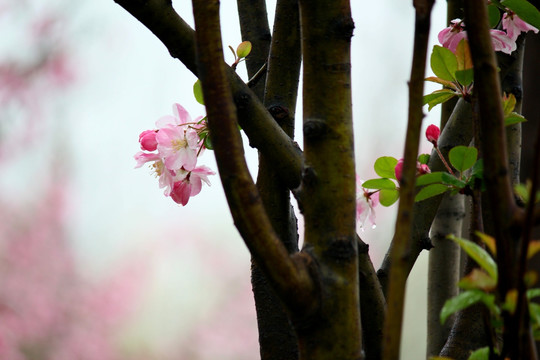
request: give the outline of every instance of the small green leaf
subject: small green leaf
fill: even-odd
[[[488,6],[488,12],[489,22],[490,28],[495,28],[498,24],[501,18],[501,14],[499,9],[496,5],[491,4],[489,5]]]
[[[506,310],[511,313],[509,314],[514,314],[516,309],[517,304],[518,290],[514,288],[515,289],[510,289],[506,294],[505,298],[505,302],[501,305],[502,309]]]
[[[466,186],[465,182],[457,178],[453,175],[448,173],[442,173],[442,181],[444,184],[451,185],[460,189],[462,189]]]
[[[489,351],[489,347],[483,347],[472,352],[468,359],[469,360],[489,360],[489,356],[490,352]]]
[[[435,45],[432,52],[430,62],[431,60],[431,67],[435,75],[441,79],[451,81],[455,80],[455,72],[457,69],[457,60],[455,54],[450,50],[441,46]]]
[[[517,102],[515,96],[511,93],[508,95],[503,96],[503,107],[504,115],[506,116],[510,114],[514,109]]]
[[[534,256],[539,252],[540,252],[540,241],[538,240],[532,240],[531,242],[530,240],[527,250],[527,259],[531,259]]]
[[[424,105],[428,104],[428,111],[429,111],[435,106],[439,104],[441,104],[456,96],[456,92],[455,94],[452,90],[446,89],[440,89],[442,90],[437,90],[431,93],[424,96],[423,99],[423,103]]]
[[[417,159],[420,164],[424,164],[424,165],[428,163],[430,159],[430,154],[420,154]]]
[[[540,324],[540,305],[536,303],[530,301],[529,306],[529,311],[530,315],[531,323],[534,327],[538,327]]]
[[[454,90],[457,91],[458,89],[456,85],[453,81],[444,80],[440,78],[436,77],[429,77],[424,80],[440,84],[446,87]]]
[[[510,9],[517,14],[519,18],[540,30],[540,13],[534,5],[525,0],[504,0],[500,2],[506,7]]]
[[[526,120],[523,116],[514,112],[513,112],[506,116],[505,117],[504,122],[505,126],[508,126],[516,124],[523,122],[527,121]]]
[[[533,288],[535,289],[531,289],[527,290],[526,294],[528,299],[530,300],[536,297],[539,297],[540,295],[540,288]]]
[[[465,86],[469,86],[472,82],[474,79],[474,73],[472,67],[471,69],[463,70],[457,70],[455,74],[457,80],[461,85]]]
[[[213,150],[213,145],[210,138],[209,134],[207,134],[204,139],[204,144],[205,148],[209,150]]]
[[[483,270],[475,268],[466,276],[461,279],[458,284],[460,288],[465,290],[478,289],[486,291],[490,291],[496,288],[497,282]]]
[[[493,237],[479,231],[475,231],[475,235],[484,243],[489,251],[495,256],[496,254],[496,243],[494,238]]]
[[[382,178],[396,179],[395,174],[395,167],[397,164],[398,160],[392,157],[384,156],[385,157],[380,157],[375,161],[374,168],[375,172]]]
[[[389,189],[382,189],[379,193],[379,200],[380,204],[386,207],[393,205],[399,198],[399,191],[396,189],[393,190]]]
[[[455,54],[457,61],[457,70],[465,70],[472,69],[473,65],[469,47],[467,39],[463,39],[458,43]]]
[[[421,175],[416,179],[416,185],[419,186],[427,185],[437,183],[441,183],[442,181],[442,176],[443,172],[431,172],[433,173],[429,173]]]
[[[396,184],[391,180],[387,178],[383,178],[379,179],[373,179],[365,181],[362,185],[363,188],[370,189],[396,189]]]
[[[467,290],[452,298],[447,300],[443,306],[441,310],[440,318],[441,324],[444,324],[449,316],[459,311],[477,303],[481,301],[487,294],[479,290]]]
[[[436,196],[441,194],[449,190],[448,186],[441,184],[430,184],[421,189],[417,194],[415,198],[415,202],[417,202]]]
[[[497,266],[494,260],[487,251],[472,241],[457,237],[453,235],[448,235],[448,238],[456,242],[482,269],[484,269],[496,282],[498,278],[498,273]]]
[[[473,166],[471,171],[471,175],[476,177],[479,178],[483,178],[483,159],[478,159],[474,165]]]
[[[204,101],[203,96],[202,87],[201,83],[199,79],[197,79],[193,86],[193,90],[194,96],[197,102],[203,105],[204,105]]]
[[[460,146],[456,146],[450,150],[449,154],[449,158],[450,162],[455,169],[462,172],[472,167],[475,163],[477,159],[478,154],[478,150],[474,147]]]
[[[250,41],[244,41],[238,45],[236,53],[239,59],[240,58],[244,58],[248,56],[252,49],[252,45]]]

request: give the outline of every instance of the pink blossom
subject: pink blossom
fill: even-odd
[[[186,170],[191,170],[196,167],[197,159],[197,151],[199,138],[196,132],[192,129],[185,129],[179,126],[167,125],[167,126],[160,128],[156,135],[157,145],[158,152],[164,160],[165,166],[170,170],[175,171],[183,168]]]
[[[534,33],[538,33],[539,30],[535,27],[529,24],[524,21],[511,11],[507,11],[507,12],[503,14],[502,21],[502,26],[511,40],[516,41],[519,35],[523,32],[533,31]]]
[[[440,130],[437,126],[432,124],[427,127],[426,132],[425,134],[428,141],[432,143],[435,147],[437,146],[437,142],[440,135]]]
[[[442,46],[447,48],[453,52],[455,52],[460,41],[467,38],[465,29],[465,25],[462,20],[458,19],[451,20],[451,25],[440,32],[439,31],[438,38]],[[514,40],[513,40],[503,31],[491,29],[490,32],[492,40],[492,45],[495,51],[500,51],[504,53],[511,54],[517,47]]]
[[[161,128],[168,125],[182,125],[191,124],[192,122],[191,116],[189,114],[186,109],[176,102],[173,106],[173,110],[174,116],[168,115],[162,117],[156,121],[157,128]]]
[[[492,44],[495,51],[500,51],[507,54],[511,54],[517,47],[516,42],[509,37],[504,31],[492,29],[491,28],[490,32],[492,40]]]
[[[361,180],[357,175],[356,182],[356,212],[357,222],[362,230],[365,224],[368,219],[374,229],[376,225],[375,220],[375,213],[374,208],[379,202],[379,192],[370,192],[366,189],[362,187],[363,180]]]
[[[146,163],[152,161],[156,161],[160,160],[160,158],[159,154],[155,153],[147,153],[140,151],[134,155],[134,157],[137,163],[135,167],[135,168],[139,168]]]
[[[206,166],[200,166],[188,172],[181,170],[180,171],[185,176],[179,175],[183,179],[174,183],[170,196],[175,202],[184,206],[188,203],[190,197],[198,195],[202,188],[202,182],[204,181],[207,185],[211,185],[207,175],[212,175],[216,174]]]
[[[457,47],[457,46],[462,39],[466,39],[466,33],[464,30],[463,22],[459,19],[455,19],[451,21],[450,26],[440,31],[438,35],[438,39],[442,46],[449,49],[454,53]]]
[[[157,131],[155,130],[145,130],[139,135],[139,139],[140,145],[142,150],[149,151],[155,151],[157,148],[157,142],[156,137]]]

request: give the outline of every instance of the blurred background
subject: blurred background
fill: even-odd
[[[58,0],[0,0],[0,145],[0,350],[0,359],[82,359],[164,359],[194,360],[219,359],[257,359],[258,353],[254,306],[251,295],[249,254],[233,224],[218,176],[211,177],[212,184],[182,207],[165,197],[149,167],[134,169],[140,131],[154,128],[154,123],[160,116],[172,114],[172,103],[181,103],[194,118],[205,113],[191,93],[196,78],[171,56],[155,36],[111,0],[80,1]],[[372,167],[377,156],[401,157],[407,118],[407,96],[414,21],[412,2],[377,2],[351,1],[356,28],[353,40],[353,96],[358,174],[364,179],[376,177]],[[426,254],[422,255],[409,280],[405,322],[403,360],[425,358]],[[393,232],[396,206],[389,209],[377,207],[377,228],[359,232],[369,245],[375,267],[379,267]],[[223,43],[235,47],[241,42],[234,0],[221,0]],[[438,2],[432,20],[432,44],[445,24],[444,2]],[[175,0],[172,5],[187,22],[193,25],[190,0]],[[251,173],[256,175],[257,153],[245,143]],[[216,170],[212,152],[208,150],[198,162]],[[425,125],[439,122],[435,110],[426,118]],[[268,13],[272,24],[275,1],[268,1]],[[232,53],[225,53],[227,63],[233,63]],[[423,151],[429,151],[428,141],[422,141]],[[242,64],[238,71],[246,78]]]

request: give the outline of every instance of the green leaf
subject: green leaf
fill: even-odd
[[[490,28],[495,28],[498,24],[501,18],[501,14],[499,9],[496,5],[491,4],[489,5],[488,6],[488,12],[489,22]]]
[[[474,242],[461,238],[457,237],[453,235],[448,235],[448,238],[456,242],[479,266],[483,269],[496,281],[498,280],[498,273],[497,266],[493,258],[489,254],[488,252]]]
[[[383,178],[379,179],[373,179],[365,181],[362,185],[363,188],[370,189],[396,189],[396,184],[391,180],[387,178]]]
[[[529,305],[529,310],[531,322],[532,327],[538,327],[540,324],[540,305],[536,303],[530,302]]]
[[[453,175],[448,173],[442,173],[442,181],[444,184],[451,185],[460,189],[462,189],[466,186],[465,182],[457,178]]]
[[[399,198],[399,191],[396,189],[393,190],[389,189],[381,189],[379,193],[379,200],[380,204],[386,207],[393,205]]]
[[[474,165],[473,166],[471,171],[471,175],[476,177],[479,178],[483,178],[483,159],[478,159]]]
[[[480,290],[467,290],[452,298],[447,300],[443,306],[441,310],[440,318],[441,324],[444,324],[449,316],[459,311],[477,303],[483,301],[485,297],[490,295],[485,293]]]
[[[477,159],[478,154],[478,150],[474,147],[460,146],[456,146],[450,150],[449,154],[449,158],[450,162],[455,169],[462,172],[472,167],[475,163]]]
[[[484,271],[475,267],[471,272],[460,280],[458,284],[460,288],[465,290],[478,289],[486,291],[494,290],[497,284],[495,280]]]
[[[457,70],[464,70],[473,69],[473,65],[469,47],[468,43],[466,39],[463,39],[458,43],[455,54],[457,61]]]
[[[540,296],[540,288],[536,288],[532,289],[528,289],[526,293],[527,297],[529,300],[534,298]]]
[[[240,58],[244,58],[248,56],[252,49],[252,45],[250,41],[244,41],[238,45],[236,53],[239,59]]]
[[[430,154],[420,154],[417,159],[420,164],[424,164],[424,165],[428,163],[430,159]]]
[[[436,196],[441,194],[445,192],[449,189],[447,185],[439,184],[430,184],[421,189],[417,194],[415,198],[416,203],[417,202]]]
[[[513,112],[506,116],[505,117],[504,122],[505,126],[508,126],[516,124],[527,121],[523,116],[514,112]]]
[[[505,96],[503,96],[503,107],[504,115],[506,116],[510,114],[514,109],[517,102],[516,98],[515,97],[511,92],[509,95]]]
[[[194,96],[197,102],[205,106],[203,96],[202,87],[201,83],[199,79],[197,79],[193,86],[193,90]]]
[[[416,185],[419,186],[427,185],[437,183],[441,183],[442,181],[442,176],[443,172],[431,172],[433,173],[429,173],[421,175],[416,179]]]
[[[374,168],[375,172],[382,178],[396,179],[395,174],[395,167],[397,164],[398,160],[392,157],[384,156],[385,157],[380,157],[375,161]]]
[[[213,150],[213,145],[210,138],[209,134],[207,134],[204,139],[204,144],[205,148],[209,150]]]
[[[461,85],[465,86],[469,86],[472,82],[474,79],[474,73],[472,67],[471,69],[463,70],[457,70],[455,74],[457,80]]]
[[[529,24],[540,30],[540,13],[534,5],[525,0],[504,0],[500,2],[506,7],[510,9],[516,13],[520,18]]]
[[[456,96],[456,92],[455,94],[452,90],[446,89],[440,89],[442,90],[437,90],[430,94],[425,95],[423,98],[423,103],[424,105],[428,104],[428,111],[429,111],[435,106],[439,104],[441,104]]]
[[[489,356],[490,352],[489,351],[489,347],[483,347],[472,352],[468,359],[469,360],[489,360]]]
[[[475,235],[484,243],[489,251],[494,255],[496,255],[496,243],[494,238],[493,237],[479,231],[475,231]]]
[[[435,45],[432,52],[430,62],[431,60],[431,67],[435,75],[441,79],[451,81],[455,80],[455,72],[457,69],[457,60],[455,54],[450,50],[441,46]]]
[[[424,80],[440,84],[446,87],[457,91],[458,89],[456,85],[453,81],[444,80],[440,78],[436,77],[429,77]]]

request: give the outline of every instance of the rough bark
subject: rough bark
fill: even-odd
[[[355,211],[356,206],[353,134],[352,129],[350,59],[350,42],[354,26],[352,21],[349,1],[302,0],[300,4],[303,57],[304,61],[303,84],[303,118],[305,168],[300,189],[296,193],[305,222],[305,239],[303,251],[310,254],[317,263],[321,289],[320,310],[316,316],[296,322],[301,358],[313,360],[326,359],[361,359],[361,332],[359,306],[357,254]]]
[[[299,14],[297,0],[281,0],[277,2],[273,36],[268,59],[266,88],[264,90],[264,104],[282,129],[292,138],[294,137],[295,112],[301,59]],[[252,262],[252,281],[257,314],[261,360],[280,359],[293,360],[299,357],[296,334],[282,304],[255,262]],[[298,251],[298,242],[297,221],[290,202],[290,192],[275,169],[272,161],[259,152],[259,169],[257,177],[257,186],[273,227],[290,254]],[[249,39],[258,38],[261,42],[266,38],[263,31],[255,29],[249,32]],[[260,57],[252,67],[252,73],[266,59]],[[250,24],[258,17],[253,15]]]

